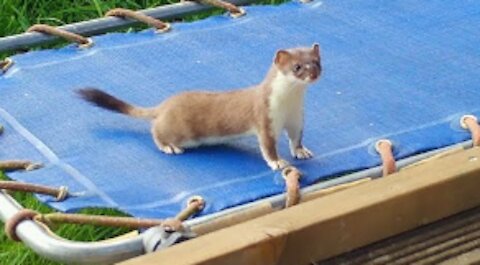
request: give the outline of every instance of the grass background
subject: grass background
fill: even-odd
[[[2,228],[0,231],[0,264],[3,265],[10,264],[14,265],[21,264],[37,264],[41,265],[60,264],[46,259],[39,256],[20,242],[15,242],[7,238]],[[87,225],[60,225],[54,228],[54,232],[62,237],[72,240],[81,241],[96,241],[109,238],[129,232],[127,229],[102,227]],[[33,209],[39,212],[44,213],[54,212],[53,210],[47,206],[40,203],[30,194],[16,192],[11,195],[26,208]],[[81,211],[81,213],[120,216],[124,214],[112,209],[86,209]],[[8,177],[0,172],[0,179],[5,179]]]
[[[23,33],[33,24],[42,23],[57,26],[101,17],[109,10],[116,7],[122,7],[136,10],[178,2],[170,0],[78,0],[71,1],[56,0],[0,0],[0,37]],[[9,264],[37,264],[42,265],[59,264],[40,257],[21,243],[13,242],[6,237],[2,229],[0,229],[0,265]],[[86,225],[60,225],[54,228],[55,233],[67,239],[79,241],[96,241],[109,238],[126,233],[129,230],[115,228],[97,227]],[[26,208],[33,209],[43,213],[54,212],[51,208],[39,203],[32,195],[23,193],[12,193],[13,197]],[[122,216],[122,213],[111,209],[85,209],[80,213]],[[189,21],[203,18],[210,15],[224,12],[217,9],[211,11],[185,17],[184,20]],[[269,4],[278,4],[287,0],[261,0],[256,3]],[[6,53],[0,53],[0,59],[13,54],[11,51]],[[0,171],[0,179],[8,179],[7,175]],[[60,44],[53,44],[42,48],[56,47]],[[140,29],[136,27],[132,30]]]
[[[7,36],[24,32],[32,25],[38,23],[43,23],[56,26],[102,17],[105,12],[116,7],[122,7],[136,10],[177,2],[168,0],[76,0],[72,1],[56,0],[0,0],[0,37]],[[0,264],[37,264],[41,265],[58,264],[39,256],[21,243],[11,241],[7,238],[2,229],[0,229]],[[53,230],[59,235],[68,239],[80,241],[96,241],[109,238],[126,233],[129,230],[115,228],[97,227],[86,225],[60,225]],[[43,213],[54,212],[51,208],[40,203],[31,194],[19,193],[13,193],[14,198],[26,208],[33,209]],[[84,209],[82,213],[120,216],[123,213],[110,209]],[[215,11],[188,17],[187,20],[198,19],[220,11]],[[0,53],[0,59],[13,53]],[[0,171],[0,179],[7,179],[6,175]]]
[[[142,9],[155,6],[173,3],[173,1],[167,0],[76,0],[72,1],[54,0],[38,0],[34,1],[26,0],[0,0],[0,36],[5,36],[23,32],[32,25],[38,23],[45,23],[56,26],[95,18],[102,17],[106,11],[115,7],[120,7],[134,9]]]

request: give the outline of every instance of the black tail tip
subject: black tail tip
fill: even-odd
[[[99,89],[95,88],[84,88],[75,90],[78,96],[87,101],[99,107],[107,109],[113,111],[123,113],[128,113],[129,108],[130,106],[126,103],[103,91]]]
[[[83,99],[89,101],[93,101],[98,98],[99,98],[100,95],[106,94],[106,93],[98,89],[94,88],[80,88],[82,89],[77,89],[76,88],[75,93]]]

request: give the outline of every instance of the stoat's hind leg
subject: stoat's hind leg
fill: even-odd
[[[182,154],[184,151],[184,149],[177,146],[173,144],[164,144],[157,140],[159,139],[155,138],[154,139],[155,143],[159,149],[163,152],[167,154]]]
[[[175,144],[169,143],[162,141],[160,136],[158,132],[156,130],[152,130],[152,133],[153,139],[156,145],[160,150],[166,154],[182,154],[184,151],[184,149],[180,147]]]
[[[175,154],[182,154],[184,151],[184,149],[172,144],[169,145]]]

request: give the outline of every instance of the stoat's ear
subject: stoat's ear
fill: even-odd
[[[285,50],[278,50],[276,53],[275,57],[275,61],[274,59],[276,65],[281,66],[285,65],[291,58],[292,55],[287,51]]]
[[[314,43],[312,47],[313,52],[318,55],[320,54],[320,48],[318,43]]]

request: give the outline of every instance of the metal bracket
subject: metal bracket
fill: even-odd
[[[166,231],[164,227],[159,226],[148,229],[143,235],[143,240],[144,248],[146,252],[154,252],[159,250],[164,249],[173,245],[184,241],[196,237],[196,234],[191,231],[190,228],[186,227],[181,231]]]

